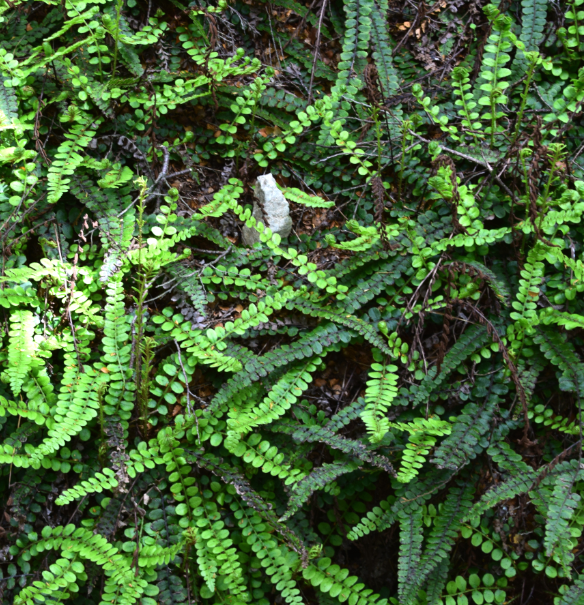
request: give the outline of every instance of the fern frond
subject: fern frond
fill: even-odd
[[[530,51],[537,50],[544,34],[544,29],[546,22],[547,4],[547,0],[522,0],[522,25],[520,39],[525,45],[525,50]]]
[[[398,472],[397,478],[399,482],[408,483],[416,477],[423,465],[430,450],[436,443],[436,438],[432,435],[419,433],[411,435],[402,453],[401,466]]]
[[[387,605],[387,599],[383,599],[379,600],[379,594],[372,593],[371,589],[366,589],[364,584],[358,582],[357,576],[349,576],[349,570],[340,568],[340,566],[333,564],[330,558],[321,558],[314,564],[310,564],[304,569],[302,574],[304,578],[321,591],[336,597],[339,601],[343,602],[368,604]]]
[[[436,390],[459,365],[480,347],[484,346],[488,342],[489,338],[487,331],[483,326],[470,326],[447,353],[442,363],[440,374],[436,375],[436,368],[432,368],[417,387],[412,389],[414,396],[412,404],[414,407],[425,402],[431,393]]]
[[[72,364],[64,374],[54,417],[54,422],[48,432],[48,436],[32,453],[32,458],[40,461],[44,457],[56,451],[62,447],[83,429],[91,419],[97,416],[99,404],[96,390],[100,383],[100,377],[89,368],[84,367],[82,372],[75,362],[76,355],[68,353],[65,360]]]
[[[302,360],[308,357],[322,354],[325,348],[331,347],[340,341],[347,341],[350,337],[346,331],[341,330],[333,323],[324,322],[315,329],[308,332],[299,339],[288,345],[284,345],[273,350],[260,357],[254,357],[245,364],[245,368],[230,378],[214,397],[205,413],[213,415],[239,391],[273,372],[278,368],[293,362]]]
[[[444,588],[447,584],[449,574],[450,560],[451,559],[447,558],[440,561],[440,562],[428,576],[426,580],[425,587],[426,596],[428,605],[440,605],[442,599],[440,598],[443,594]]]
[[[575,580],[573,584],[568,589],[561,597],[558,602],[558,605],[584,605],[584,574],[580,574]]]
[[[439,489],[444,486],[453,475],[452,472],[434,469],[426,475],[421,477],[414,482],[400,486],[397,493],[397,499],[390,499],[381,501],[379,506],[370,511],[359,523],[352,528],[348,534],[348,539],[355,540],[374,531],[382,531],[394,524],[400,511],[409,511],[422,504],[427,500]]]
[[[536,310],[540,292],[540,288],[544,275],[544,264],[538,260],[530,262],[526,262],[522,271],[517,294],[517,300],[512,303],[512,307],[516,310],[510,313],[510,317],[515,321],[519,328],[524,330],[536,317]]]
[[[388,0],[374,0],[371,6],[371,39],[374,49],[372,55],[376,65],[378,72],[385,100],[397,94],[399,87],[399,81],[397,73],[393,63],[393,52],[388,31]],[[398,108],[393,110],[394,115],[401,113]]]
[[[115,478],[115,473],[110,469],[104,468],[101,473],[97,473],[91,478],[85,481],[82,481],[74,487],[64,491],[54,502],[60,506],[68,504],[73,501],[81,498],[90,493],[101,493],[104,489],[109,490],[118,486],[118,482]]]
[[[573,546],[570,528],[570,522],[581,498],[579,494],[572,491],[580,472],[577,468],[575,471],[560,474],[556,477],[552,495],[547,508],[545,535],[544,541],[547,557],[554,553],[559,559],[563,567],[567,570],[574,557],[572,553]]]
[[[360,397],[338,412],[331,417],[325,426],[329,430],[335,433],[351,422],[360,417],[365,406],[365,400]]]
[[[219,217],[226,213],[234,204],[243,192],[243,187],[241,181],[234,179],[230,179],[228,183],[213,195],[213,201],[198,209],[198,212],[191,218],[194,220],[201,220],[207,217]]]
[[[409,584],[405,586],[402,595],[402,602],[407,603],[414,602],[417,593],[428,577],[440,562],[447,558],[453,546],[463,519],[472,506],[472,498],[475,488],[471,481],[465,487],[454,487],[450,489],[442,507],[441,513],[436,519],[427,539],[427,543],[419,563],[411,577]]]
[[[185,541],[181,541],[176,544],[166,547],[162,547],[158,545],[142,546],[140,549],[138,559],[138,565],[141,567],[153,568],[160,565],[169,565],[185,547]]]
[[[47,186],[49,193],[47,200],[50,203],[55,203],[70,189],[71,177],[84,159],[80,154],[83,148],[87,147],[95,135],[99,119],[94,122],[90,118],[83,115],[77,115],[78,123],[73,125],[69,132],[65,133],[65,141],[59,146],[54,160],[49,169]]]
[[[280,452],[276,446],[272,446],[269,441],[261,439],[260,435],[253,433],[247,441],[232,439],[228,438],[225,442],[225,447],[234,455],[244,459],[246,463],[251,464],[256,468],[260,468],[264,473],[268,473],[281,479],[286,479],[285,484],[289,484],[302,479],[305,474],[301,470],[292,467],[288,464],[283,463],[285,456]]]
[[[292,435],[293,439],[299,443],[310,442],[318,443],[322,442],[348,455],[353,456],[361,461],[382,469],[387,472],[395,476],[395,471],[390,461],[384,456],[377,454],[370,450],[371,446],[367,447],[363,442],[357,440],[344,437],[335,433],[330,429],[328,424],[322,427],[317,425],[310,426],[302,425],[284,420],[271,424],[270,429],[276,432],[280,432]]]
[[[394,258],[394,252],[386,251],[380,245],[370,249],[363,254],[358,255],[354,255],[347,259],[339,263],[335,269],[335,274],[339,280],[353,273],[357,278],[362,275],[362,270],[367,270],[372,263],[386,260],[390,258]]]
[[[10,401],[1,396],[0,397],[0,416],[5,416],[6,412],[14,416],[19,416],[30,419],[38,425],[42,425],[47,421],[49,409],[48,406],[39,406],[35,405],[34,401],[25,403],[21,401],[19,402]]]
[[[276,586],[282,597],[288,605],[300,605],[304,602],[294,577],[297,558],[296,553],[290,552],[285,546],[279,546],[273,535],[265,531],[265,523],[260,514],[252,509],[242,505],[235,499],[231,504],[232,508],[248,544],[252,547],[261,561],[271,582]]]
[[[228,347],[227,338],[237,335],[243,335],[247,329],[254,327],[260,323],[269,321],[268,316],[276,310],[280,310],[295,294],[292,289],[286,289],[272,296],[266,296],[256,304],[252,303],[248,308],[243,310],[240,317],[233,322],[227,322],[225,326],[207,330],[204,334],[198,330],[192,330],[191,324],[179,316],[174,325],[169,323],[169,328],[173,337],[182,342],[182,348],[186,348],[189,354],[197,360],[213,367],[218,367],[224,371],[237,371],[242,369],[242,364],[236,359],[224,353]],[[183,323],[178,325],[179,320]]]
[[[389,423],[390,427],[409,432],[410,436],[408,441],[402,453],[402,464],[397,476],[398,481],[405,483],[410,482],[418,473],[420,468],[422,468],[426,456],[436,442],[435,436],[450,435],[451,426],[448,422],[435,418],[431,417],[427,419],[423,418],[417,418],[413,421],[408,423]]]
[[[423,525],[422,506],[420,505],[407,512],[402,511],[397,515],[399,520],[400,528],[400,547],[398,565],[398,591],[400,598],[404,596],[408,586],[414,577],[417,566],[419,565],[422,552],[423,534]]]
[[[26,587],[15,596],[14,605],[31,605],[38,601],[43,602],[47,600],[60,602],[66,600],[71,595],[66,592],[72,585],[77,590],[76,582],[81,579],[85,579],[88,577],[84,573],[84,567],[82,563],[68,558],[58,558],[50,567],[50,571],[46,571],[42,572],[42,577],[45,582],[37,581],[32,585]]]
[[[358,465],[346,460],[343,460],[331,463],[325,463],[320,467],[311,472],[297,483],[293,486],[288,503],[288,508],[279,521],[285,521],[294,515],[308,500],[312,494],[316,491],[324,488],[340,476],[351,472],[357,469]]]
[[[397,254],[395,250],[386,254],[391,258],[382,262],[376,263],[371,263],[367,271],[372,273],[370,277],[365,277],[366,273],[361,269],[355,277],[356,283],[350,288],[342,302],[343,309],[353,314],[359,309],[365,305],[386,289],[394,285],[397,280],[407,271],[411,264],[411,260],[408,257]]]
[[[262,519],[264,523],[269,523],[274,530],[283,537],[294,550],[305,556],[305,548],[300,538],[278,520],[277,516],[273,510],[271,505],[266,501],[256,492],[251,487],[247,480],[237,470],[222,462],[222,460],[209,453],[199,453],[185,450],[186,456],[193,455],[197,458],[198,466],[209,470],[227,484],[234,486],[238,496],[244,501],[247,506],[262,514]]]
[[[342,46],[341,60],[338,65],[339,72],[337,84],[350,82],[362,74],[366,64],[367,52],[371,31],[371,22],[372,0],[345,0],[344,7],[346,18],[345,24],[346,28]],[[359,88],[360,81],[356,80]]]
[[[539,327],[533,336],[534,342],[539,345],[542,352],[548,360],[549,360],[561,370],[560,383],[560,389],[567,391],[574,391],[580,398],[584,397],[584,365],[575,351],[573,346],[563,334],[549,328]]]
[[[515,475],[523,474],[527,474],[533,469],[523,461],[521,455],[514,451],[508,443],[502,441],[492,445],[488,450],[488,453],[499,466],[508,472]]]
[[[504,91],[510,83],[503,79],[511,74],[511,70],[505,67],[510,58],[508,52],[512,49],[511,36],[512,18],[506,15],[502,15],[493,5],[489,5],[486,12],[491,24],[491,34],[488,39],[488,43],[485,47],[485,54],[482,61],[480,77],[477,82],[478,104],[486,107],[489,111],[484,116],[491,124],[485,128],[485,132],[490,134],[491,144],[493,144],[495,134],[498,130],[497,121],[503,114],[497,110],[499,104],[508,102]],[[487,93],[482,96],[480,91]]]
[[[124,290],[119,273],[109,281],[106,291],[106,300],[103,345],[103,356],[98,368],[108,382],[108,391],[104,398],[104,412],[109,416],[118,417],[125,422],[130,418],[134,405],[136,385],[131,379],[132,371],[129,365],[131,354],[131,345],[129,341],[130,319],[125,313]]]
[[[364,398],[366,405],[361,415],[363,421],[369,434],[369,438],[372,443],[380,442],[389,429],[389,421],[386,417],[387,412],[397,394],[397,366],[391,364],[387,365],[383,363],[373,363],[371,367],[373,371],[368,376],[372,379],[367,382],[367,387]],[[376,358],[374,350],[374,358],[378,361],[382,361],[381,356],[378,354]]]
[[[32,304],[36,302],[36,294],[32,288],[24,289],[18,285],[13,288],[5,288],[0,291],[0,306],[8,309],[11,306],[18,306],[22,304]]]
[[[344,313],[323,308],[305,299],[297,299],[291,304],[297,309],[305,314],[323,318],[342,325],[356,332],[365,338],[366,340],[386,354],[394,358],[393,350],[388,346],[387,342],[373,326],[364,320],[352,315]]]
[[[33,338],[34,334],[34,327],[38,322],[31,311],[17,310],[10,315],[9,347],[8,354],[8,367],[5,373],[10,381],[10,385],[14,395],[19,395],[23,384],[32,366],[37,347]]]
[[[0,78],[0,126],[6,126],[6,122],[13,124],[15,119],[18,119],[18,100],[12,87],[7,87],[6,83],[12,80],[3,74]],[[4,119],[1,118],[3,114]]]
[[[471,261],[465,261],[464,265],[467,265],[477,271],[481,279],[485,279],[499,300],[500,300],[507,306],[509,306],[511,299],[511,293],[506,283],[490,269],[478,261],[473,260]],[[445,266],[448,266],[448,262]]]
[[[518,495],[526,493],[531,489],[538,477],[538,473],[522,461],[521,456],[512,450],[506,442],[500,442],[492,445],[487,452],[499,466],[510,473],[510,477],[489,489],[472,508],[464,520],[475,517],[479,517],[486,511],[493,508],[501,502],[512,499]]]
[[[53,527],[45,526],[41,535],[41,539],[36,543],[38,551],[42,549],[46,550],[59,549],[68,554],[78,553],[80,557],[99,565],[106,571],[111,573],[111,579],[115,581],[120,580],[125,580],[128,572],[133,575],[134,571],[130,566],[129,558],[121,554],[116,547],[111,544],[102,536],[84,528],[77,528],[73,525]],[[134,590],[140,593],[139,589],[140,581]]]
[[[287,200],[307,207],[316,208],[331,208],[335,205],[333,201],[327,201],[318,196],[310,195],[299,189],[291,187],[285,187],[287,188],[279,187]]]
[[[579,328],[584,328],[584,317],[578,314],[562,312],[557,310],[552,307],[550,307],[540,311],[539,318],[542,324],[547,325],[555,324],[563,327],[567,330],[571,330]]]
[[[250,431],[254,427],[270,423],[283,415],[298,398],[309,386],[312,381],[311,373],[316,370],[316,365],[320,360],[320,356],[314,356],[293,368],[281,377],[279,381],[275,384],[264,400],[257,407],[253,405],[251,410],[245,410],[241,413],[237,412],[227,421],[230,432],[240,434],[244,434]]]
[[[217,575],[223,576],[229,591],[234,597],[238,597],[244,602],[249,600],[245,585],[245,577],[237,553],[237,549],[232,547],[234,541],[229,538],[229,532],[223,521],[217,519],[215,502],[209,500],[203,490],[198,498],[202,505],[195,508],[192,513],[197,525],[187,528],[185,535],[187,541],[194,542],[199,570],[210,591],[214,592]]]
[[[132,208],[121,217],[118,217],[115,211],[110,211],[107,216],[99,219],[100,228],[105,235],[104,240],[104,244],[105,253],[102,265],[100,271],[100,280],[105,283],[109,281],[116,272],[121,268],[125,254],[128,252],[134,233],[136,223],[133,208]]]
[[[499,384],[495,384],[495,378],[493,374],[490,381],[486,385],[476,384],[480,388],[488,388],[487,393],[481,405],[471,402],[465,406],[452,425],[451,433],[436,450],[432,462],[440,468],[446,468],[455,469],[460,468],[476,457],[480,452],[488,446],[488,442],[481,439],[490,429],[491,420],[502,398],[498,395],[505,395],[508,389],[500,383],[501,378],[499,376]]]

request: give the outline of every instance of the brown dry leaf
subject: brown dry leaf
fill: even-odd
[[[242,312],[244,308],[243,305],[239,304],[235,306],[235,310],[239,313],[241,313]]]
[[[317,378],[314,382],[317,387],[324,387],[327,383],[327,381],[321,378]]]
[[[175,405],[172,411],[172,417],[174,417],[178,415],[182,410],[182,407],[179,405]]]
[[[275,135],[277,136],[282,134],[282,130],[277,126],[273,126],[275,127],[265,127],[261,129],[258,131],[261,136],[266,137],[271,135]]]

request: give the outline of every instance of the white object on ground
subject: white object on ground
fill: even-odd
[[[289,204],[277,185],[273,175],[270,173],[258,177],[255,192],[255,197],[253,207],[253,216],[257,221],[261,222],[273,232],[279,234],[282,238],[286,238],[290,234],[292,227],[292,223]],[[254,228],[249,228],[244,226],[242,232],[243,245],[252,246],[260,240],[260,233]]]

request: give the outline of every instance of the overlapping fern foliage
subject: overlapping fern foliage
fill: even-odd
[[[509,603],[584,604],[582,413],[584,394],[584,166],[583,162],[584,38],[582,1],[524,0],[491,4],[455,0],[397,3],[378,0],[221,0],[216,4],[130,0],[0,0],[0,239],[2,243],[0,418],[0,599],[2,603],[161,604],[415,605]],[[290,203],[294,227],[285,241],[252,215],[254,180],[271,171]],[[240,240],[243,226],[258,229],[261,241],[249,249]]]

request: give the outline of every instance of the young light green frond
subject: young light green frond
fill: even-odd
[[[540,288],[544,274],[544,265],[541,261],[540,262],[526,263],[521,273],[521,278],[519,281],[519,288],[516,301],[512,302],[512,306],[515,310],[510,314],[511,318],[515,320],[520,329],[524,329],[535,319],[537,304],[540,294]]]
[[[33,364],[34,359],[38,346],[34,339],[34,329],[38,321],[31,311],[15,310],[10,317],[8,368],[6,369],[5,373],[9,380],[14,395],[19,395],[26,378]]]
[[[82,563],[75,560],[76,559],[64,558],[60,558],[50,565],[50,571],[44,571],[42,575],[44,582],[38,582],[23,589],[16,597],[14,601],[14,605],[28,605],[37,602],[43,602],[47,600],[58,602],[67,598],[69,593],[65,592],[73,587],[78,590],[76,583],[87,578],[87,576],[84,572],[84,567]]]
[[[308,194],[301,190],[293,187],[287,187],[285,188],[281,188],[282,192],[287,200],[311,208],[330,208],[334,207],[334,202],[325,200],[318,196]]]
[[[379,442],[389,430],[389,422],[386,416],[388,410],[397,394],[397,366],[389,364],[379,363],[374,363],[371,367],[372,371],[369,375],[370,379],[367,383],[367,388],[365,393],[365,397],[366,406],[361,414],[361,418],[365,424],[368,432],[370,441],[373,443]]]
[[[65,139],[61,144],[55,156],[57,158],[52,164],[49,170],[48,183],[49,194],[48,199],[49,203],[55,203],[70,189],[71,177],[82,162],[83,158],[80,154],[85,147],[87,147],[94,136],[100,120],[93,121],[88,117],[84,115],[79,115],[77,119],[78,123],[74,124],[71,128],[69,132],[65,134]]]
[[[427,500],[439,489],[445,485],[453,474],[448,471],[433,469],[414,482],[400,485],[397,489],[397,497],[393,497],[383,500],[356,525],[351,530],[348,534],[349,539],[355,540],[374,531],[382,531],[392,526],[397,519],[400,511],[413,512],[417,506],[422,504]]]
[[[285,413],[298,399],[309,386],[312,381],[311,373],[316,370],[316,363],[321,360],[319,356],[314,356],[299,364],[282,376],[259,405],[253,405],[252,409],[238,413],[228,420],[229,431],[236,434],[247,434],[252,428],[262,425],[271,423]]]
[[[85,481],[82,481],[74,487],[64,491],[54,502],[60,506],[65,505],[73,501],[81,498],[91,493],[101,493],[104,489],[109,490],[118,486],[118,482],[115,478],[115,473],[111,469],[105,468],[101,472],[97,473],[91,478]]]
[[[304,579],[309,581],[312,585],[322,592],[330,594],[342,602],[348,601],[349,602],[362,603],[365,605],[387,605],[388,599],[380,599],[380,595],[375,593],[371,589],[367,589],[363,583],[356,583],[359,579],[355,576],[349,576],[349,570],[332,563],[331,559],[326,556],[317,560],[315,565],[311,563],[303,570],[302,575]]]

